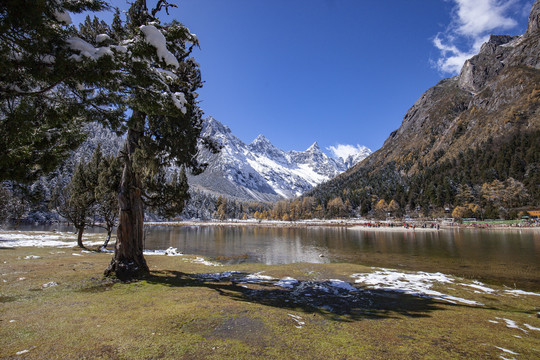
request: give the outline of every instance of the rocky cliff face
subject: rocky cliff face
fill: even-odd
[[[406,114],[400,128],[393,132],[380,149],[351,171],[361,167],[375,170],[389,163],[395,164],[404,174],[414,174],[421,165],[428,165],[457,156],[459,152],[472,147],[490,138],[502,138],[519,131],[532,131],[540,128],[540,1],[536,1],[529,16],[529,25],[526,33],[520,36],[492,35],[477,55],[466,61],[459,76],[444,80],[424,93]]]

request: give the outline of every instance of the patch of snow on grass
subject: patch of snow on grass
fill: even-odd
[[[449,295],[436,291],[430,289],[437,283],[446,284],[454,283],[454,278],[441,273],[428,273],[424,272],[408,273],[400,272],[395,270],[382,268],[371,273],[360,273],[351,275],[351,277],[356,278],[355,282],[364,284],[373,288],[388,291],[393,291],[402,292],[410,295],[442,300],[452,303],[458,302],[470,305],[483,305],[475,301]]]
[[[43,288],[54,287],[54,286],[58,286],[58,283],[53,281],[42,285]]]
[[[169,247],[168,249],[164,250],[144,250],[143,253],[145,255],[157,255],[176,256],[181,256],[184,254],[180,252],[178,252],[177,248]]]
[[[24,350],[16,352],[16,355],[21,355],[29,352],[29,350]]]
[[[524,325],[527,329],[536,331],[540,331],[540,328],[534,327],[530,325],[525,323]]]
[[[0,231],[0,246],[5,247],[73,247],[77,246],[76,235],[72,233],[39,231]],[[103,241],[84,241],[87,246],[102,244]]]
[[[518,355],[520,354],[515,352],[501,347],[496,346],[494,347],[504,352],[514,355]]]
[[[276,279],[272,277],[267,275],[263,275],[261,274],[263,273],[259,272],[254,274],[249,274],[246,278],[246,280],[265,281],[271,281]]]
[[[237,275],[242,273],[238,271],[225,271],[227,272],[217,273],[198,274],[197,277],[204,281],[223,281],[228,280]]]
[[[500,318],[498,317],[495,319],[503,320],[508,328],[512,328],[520,330],[526,333],[528,333],[528,331],[519,327],[515,321],[508,319],[504,318]]]
[[[292,314],[288,314],[288,316],[289,316],[295,321],[297,325],[295,327],[300,329],[304,327],[302,326],[306,324],[305,323],[302,318],[302,317]]]
[[[286,277],[279,280],[279,281],[275,283],[275,286],[278,286],[284,288],[292,288],[296,285],[298,284],[298,280],[295,279],[290,277]]]
[[[473,284],[467,284],[463,283],[459,285],[461,285],[470,287],[478,290],[485,293],[493,293],[497,291],[493,289],[485,286],[484,284],[478,281],[473,281]]]
[[[29,256],[25,256],[24,259],[40,259],[43,257],[34,255],[27,255]]]
[[[222,264],[211,262],[201,257],[197,257],[194,259],[185,259],[185,261],[202,264],[208,266],[217,266],[215,267],[223,266]]]
[[[357,289],[349,283],[348,283],[344,281],[335,279],[331,279],[330,281],[329,279],[330,286],[336,288],[345,290],[351,292],[355,292],[359,290]]]
[[[521,290],[505,290],[506,293],[510,294],[515,296],[526,295],[540,296],[540,293],[529,292]]]

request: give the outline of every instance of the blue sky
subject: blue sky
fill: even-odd
[[[171,16],[179,20],[198,36],[201,47],[193,55],[200,64],[205,85],[199,92],[203,111],[230,127],[234,134],[248,144],[259,134],[263,134],[273,143],[284,150],[304,150],[316,141],[324,150],[341,144],[364,145],[376,151],[392,131],[399,127],[406,112],[424,91],[442,79],[454,75],[466,58],[475,53],[482,42],[490,33],[518,35],[526,30],[528,13],[534,1],[527,0],[238,0],[169,0],[180,5],[171,11]],[[125,10],[128,6],[125,0],[114,0],[113,5]],[[157,1],[148,0],[149,7]]]

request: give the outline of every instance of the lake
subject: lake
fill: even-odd
[[[344,262],[372,266],[447,273],[491,283],[536,291],[540,291],[540,232],[531,230],[498,230],[446,229],[439,231],[397,231],[390,232],[349,229],[345,227],[313,227],[291,228],[252,226],[148,226],[145,247],[149,249],[165,249],[172,246],[185,254],[198,254],[226,263],[253,262],[267,264],[284,264],[298,262],[325,263]]]
[[[513,230],[442,229],[438,231],[380,231],[358,230],[345,227],[323,227],[215,226],[146,226],[146,249],[161,250],[172,247],[185,254],[201,255],[225,264],[235,264],[246,262],[268,264],[284,264],[300,262],[315,263],[337,263],[341,262],[416,271],[439,272],[530,291],[540,291],[540,230]],[[52,230],[52,227],[24,227],[20,230]],[[54,229],[70,232],[70,228],[54,225]],[[87,232],[101,232],[98,228]]]

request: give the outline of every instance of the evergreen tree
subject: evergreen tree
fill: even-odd
[[[143,238],[144,204],[158,209],[163,215],[171,216],[182,211],[187,194],[187,182],[182,165],[197,173],[204,169],[196,162],[197,145],[202,125],[201,116],[202,112],[197,105],[196,91],[202,84],[198,65],[190,56],[193,47],[198,45],[197,38],[176,20],[166,26],[162,26],[156,15],[162,10],[167,10],[171,6],[166,0],[160,0],[152,11],[148,10],[145,0],[135,0],[128,12],[126,22],[121,25],[115,19],[115,27],[121,34],[126,52],[117,58],[123,69],[120,87],[132,114],[125,124],[127,128],[126,140],[121,156],[123,167],[119,193],[119,223],[114,257],[104,274],[126,279],[147,275],[149,270],[143,255]],[[167,174],[165,170],[172,163],[182,170],[175,174]],[[202,142],[212,147],[209,141]],[[121,35],[116,33],[113,38]]]
[[[71,22],[68,12],[76,13],[107,9],[105,0],[8,0],[0,2],[0,180],[12,180],[29,183],[44,173],[52,171],[84,138],[81,122],[97,121],[117,129],[123,116],[124,109],[114,92],[102,90],[112,88],[116,78],[115,63],[112,59],[116,49],[109,48],[95,49],[80,38],[73,27],[68,27]]]
[[[121,176],[121,165],[120,161],[117,157],[109,156],[103,158],[99,166],[99,171],[97,179],[97,185],[94,191],[95,201],[96,201],[95,208],[96,216],[100,224],[107,232],[107,237],[101,249],[106,249],[111,237],[113,229],[116,224],[118,216],[118,201],[117,197]]]
[[[97,163],[97,159],[93,159],[87,164],[83,162],[78,164],[71,180],[65,187],[57,188],[53,194],[52,204],[57,212],[77,229],[77,243],[79,247],[85,248],[82,239],[84,231],[88,226],[94,224],[94,211],[93,206],[95,202],[94,191],[96,184],[94,181],[93,171],[89,169],[88,164]]]

